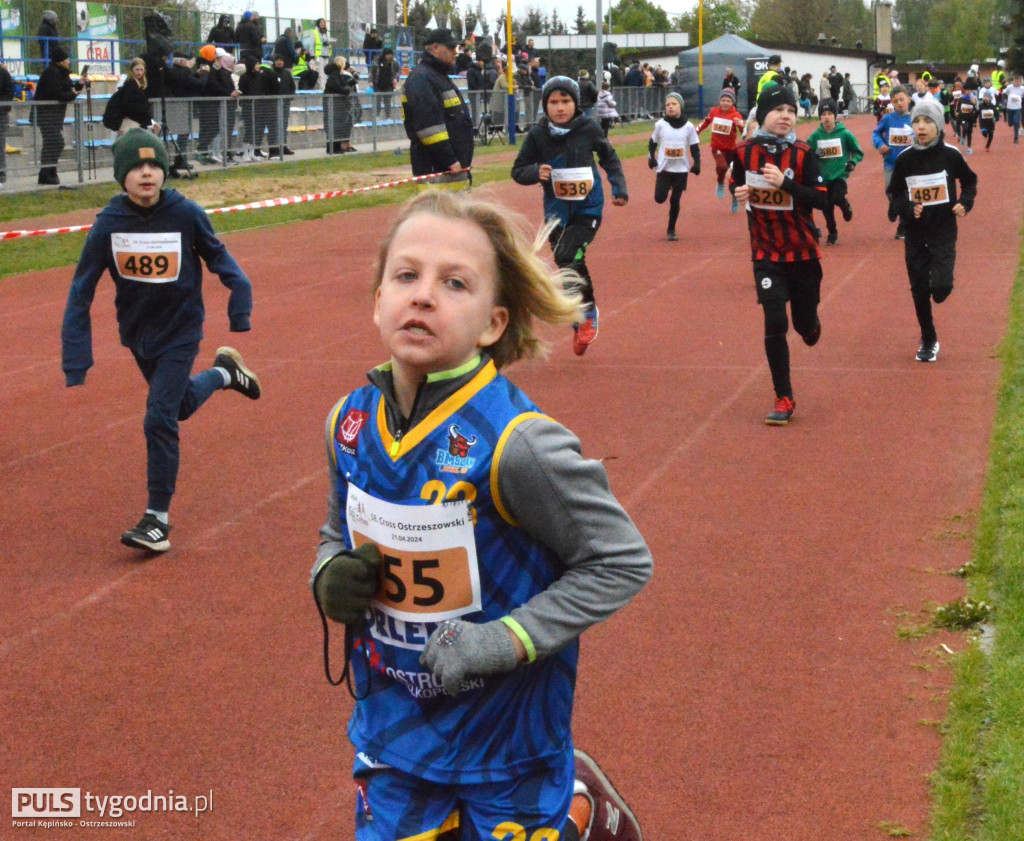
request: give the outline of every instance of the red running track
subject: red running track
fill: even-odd
[[[666,209],[652,203],[653,178],[642,159],[626,163],[633,199],[627,208],[609,208],[590,257],[602,312],[601,337],[582,360],[572,356],[568,331],[555,332],[552,359],[509,370],[542,407],[581,435],[587,455],[605,459],[614,488],[649,540],[656,560],[656,578],[630,607],[584,637],[574,734],[625,792],[651,839],[738,841],[875,840],[884,821],[926,834],[929,806],[926,776],[935,766],[949,674],[941,644],[960,645],[953,635],[901,640],[896,627],[962,592],[960,581],[945,574],[969,559],[972,520],[980,500],[999,370],[997,353],[1018,258],[1022,155],[1005,134],[969,160],[980,174],[980,202],[961,227],[956,291],[936,312],[942,353],[935,366],[914,363],[918,339],[900,245],[885,218],[880,160],[872,150],[850,180],[855,217],[824,256],[823,339],[813,350],[792,342],[797,413],[784,430],[761,423],[772,401],[742,214],[731,214],[706,170],[684,195],[680,243],[664,241]],[[60,837],[237,841],[317,841],[352,837],[351,749],[344,734],[351,701],[322,678],[319,622],[306,585],[327,490],[321,428],[328,409],[383,356],[370,321],[369,263],[393,209],[383,208],[225,238],[256,283],[254,332],[240,337],[227,333],[225,289],[208,282],[206,357],[220,344],[236,343],[266,385],[258,405],[224,392],[183,426],[182,469],[173,511],[172,553],[146,562],[117,542],[144,506],[143,385],[128,352],[117,344],[110,283],[103,282],[93,312],[97,364],[83,389],[63,388],[58,331],[70,270],[39,272],[0,282],[0,491],[0,661],[0,761],[6,786],[79,787],[93,795],[214,795],[207,814],[134,812],[132,829],[64,829]],[[539,224],[539,191],[507,184],[490,190]],[[850,121],[867,148],[871,119]],[[0,837],[19,839],[32,831],[11,826]]]

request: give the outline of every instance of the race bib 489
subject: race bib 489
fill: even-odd
[[[176,281],[179,275],[181,259],[181,233],[111,233],[111,247],[116,262],[118,274],[125,279],[149,283],[167,283]]]

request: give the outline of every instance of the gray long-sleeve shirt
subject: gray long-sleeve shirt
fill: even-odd
[[[559,423],[546,418],[534,418],[517,425],[501,451],[498,474],[500,495],[514,521],[535,539],[550,548],[564,564],[565,572],[555,583],[509,614],[528,634],[539,658],[552,654],[628,603],[653,574],[653,561],[646,542],[610,489],[606,472],[601,462],[583,458],[579,439]],[[457,379],[425,384],[417,401],[414,417],[404,423],[393,395],[389,370],[385,366],[370,373],[369,378],[385,395],[389,430],[398,437],[402,429],[411,427],[478,373],[479,367]],[[313,573],[329,558],[346,549],[336,483],[331,475],[327,520],[320,532],[321,540]],[[329,464],[334,433],[329,422],[326,431]]]

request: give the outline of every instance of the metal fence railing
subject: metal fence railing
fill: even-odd
[[[312,150],[319,156],[337,150],[336,143],[370,151],[407,142],[402,120],[401,93],[360,92],[347,97],[324,95],[322,91],[299,91],[288,97],[242,97],[152,100],[153,119],[165,126],[171,156],[224,168],[242,160],[247,143],[267,157],[285,158],[287,151]],[[41,167],[52,166],[71,180],[84,182],[112,163],[111,147],[117,135],[103,126],[102,117],[109,94],[81,95],[70,104],[11,101],[7,145],[18,151],[7,155],[6,167],[9,180],[35,177]],[[464,93],[481,141],[507,133],[507,96],[477,91]],[[661,114],[666,88],[618,88],[613,91],[621,122]],[[535,123],[541,106],[540,91],[515,92],[516,129],[519,136]]]

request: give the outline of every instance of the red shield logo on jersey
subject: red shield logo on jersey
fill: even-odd
[[[369,419],[369,413],[360,410],[350,409],[337,427],[336,440],[343,448],[354,452],[357,446],[360,431]]]

